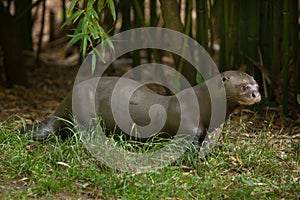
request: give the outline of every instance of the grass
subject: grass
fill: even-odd
[[[11,131],[14,126],[14,120],[2,122],[0,133],[0,190],[2,199],[29,199],[34,198],[55,199],[183,199],[300,199],[300,175],[299,138],[294,139],[287,134],[277,134],[279,130],[274,129],[274,117],[263,121],[257,114],[249,118],[240,117],[228,121],[218,144],[214,149],[211,155],[204,160],[199,160],[194,152],[186,152],[179,160],[167,167],[156,171],[145,173],[138,173],[120,172],[105,166],[94,158],[84,147],[81,141],[74,136],[62,141],[56,137],[46,142],[33,141],[28,137],[19,136],[18,131]]]

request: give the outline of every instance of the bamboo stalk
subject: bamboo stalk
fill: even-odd
[[[244,55],[246,53],[247,43],[248,23],[247,9],[247,5],[245,2],[240,5],[239,14],[239,50],[241,54],[242,55]],[[244,56],[240,56],[240,61],[241,63],[245,63],[245,61]]]
[[[258,59],[258,53],[257,51],[259,38],[258,40],[259,33],[258,31],[259,23],[259,11],[258,13],[259,8],[259,4],[258,0],[252,0],[254,1],[249,1],[247,5],[248,23],[248,36],[246,53],[248,56],[257,61]],[[251,73],[249,74],[254,74],[255,69],[257,69],[251,62],[247,62],[248,70]],[[261,73],[256,73],[259,74]]]
[[[179,14],[181,12],[182,2],[182,0],[178,0],[178,6]]]
[[[192,37],[192,17],[193,1],[186,1],[185,10],[185,22],[184,33]],[[190,83],[194,83],[195,85],[196,75],[196,71],[193,66],[188,63],[181,58],[179,59],[178,70],[179,72],[183,73],[188,71],[190,75],[189,79]],[[182,54],[184,55],[186,51],[190,51],[191,56],[192,54],[191,49],[184,47],[182,50]],[[194,76],[194,77],[191,76],[195,75]]]
[[[222,71],[226,70],[225,53],[225,25],[224,14],[225,12],[223,8],[224,6],[224,1],[220,0],[214,3],[214,8],[215,18],[218,19],[219,19],[219,29],[221,41],[220,42],[220,68]]]
[[[229,7],[231,3],[231,1],[227,1],[229,2],[224,3],[224,17],[223,21],[224,25],[224,37],[222,42],[223,44],[224,52],[224,63],[225,65],[223,66],[226,70],[230,68],[230,56],[229,52],[230,48],[229,27],[229,11],[230,13]]]
[[[278,1],[274,0],[272,2],[272,18],[273,22],[272,37],[272,58],[271,81],[271,91],[274,91],[277,85],[276,86],[277,81],[276,76],[280,73],[281,53],[280,45],[280,41],[282,37],[282,12],[281,14],[282,8],[282,1]],[[270,92],[270,98],[274,98],[275,97],[274,92]]]
[[[208,0],[208,4],[209,16],[209,21],[208,19],[209,24],[208,24],[210,32],[210,47],[207,48],[209,48],[209,52],[212,57],[214,54],[214,50],[213,46],[215,41],[214,40],[214,33],[213,18],[212,19],[213,14],[213,10],[212,1],[210,0]]]
[[[293,73],[291,76],[293,76],[293,80],[297,81],[296,82],[295,85],[295,96],[297,96],[296,94],[300,94],[300,72],[299,65],[300,60],[298,60],[298,56],[300,56],[299,52],[300,46],[300,42],[298,36],[298,35],[300,31],[300,27],[298,23],[298,3],[297,1],[289,0],[290,14],[290,29],[291,37],[290,35],[291,54],[293,62],[292,61]],[[298,84],[297,82],[298,79]]]
[[[145,19],[144,4],[144,0],[132,0],[132,4],[134,9],[134,23],[136,27],[140,27],[145,26]]]
[[[149,23],[148,22],[147,25],[149,24],[150,27],[155,27],[157,24],[158,15],[157,14],[157,1],[155,0],[150,0],[150,2],[148,2],[148,4],[150,8],[150,12]],[[147,49],[146,51],[147,57],[148,62],[150,63],[152,60],[151,55],[152,50],[151,49]],[[148,21],[147,18],[146,21]]]
[[[272,14],[271,16],[272,7],[271,0],[263,0],[265,1],[261,1],[260,20],[261,20],[260,29],[260,44],[262,56],[261,57],[263,61],[264,65],[264,67],[268,69],[269,70],[271,70],[271,66],[272,44],[272,37],[270,37],[270,35],[272,32],[272,25],[271,27],[272,19]]]
[[[43,0],[42,5],[42,18],[40,30],[38,43],[38,47],[36,55],[36,62],[38,62],[40,57],[42,43],[43,33],[44,35],[43,31],[44,33],[45,16],[46,4],[46,0]]]
[[[283,1],[283,38],[282,42],[283,48],[283,57],[282,61],[283,75],[283,92],[282,99],[283,111],[284,115],[287,115],[288,113],[288,97],[289,69],[289,63],[290,53],[289,49],[290,45],[290,34],[289,17],[290,13],[289,12],[289,1]]]
[[[143,3],[144,5],[144,0],[132,0],[132,4],[134,9],[134,22],[135,28],[144,26],[145,24],[145,17],[144,8]],[[132,52],[132,67],[140,66],[141,62],[140,50],[136,50]],[[141,75],[140,71],[134,71],[134,74],[138,81],[139,80],[141,79]]]
[[[184,31],[186,35],[191,36],[189,37],[193,37],[192,34],[193,36],[192,29],[192,13],[193,5],[193,1],[189,0],[184,3],[186,3],[185,6],[185,31]]]
[[[140,4],[136,1],[138,0],[133,0],[133,5],[135,10],[137,10],[137,13],[141,13],[136,16],[137,17],[141,18],[138,20],[142,23],[141,26],[145,26],[144,14],[143,13],[141,10]],[[161,63],[162,61],[161,55],[159,55],[156,49],[152,49],[152,52],[154,56],[154,58],[157,63]],[[149,37],[151,37],[150,35]]]
[[[67,21],[66,20],[66,0],[62,0],[62,6],[61,4],[62,10],[63,22]]]
[[[196,0],[196,12],[197,14],[196,39],[202,46],[203,48],[208,49],[208,20],[209,22],[208,15],[208,9],[207,0]]]
[[[120,31],[122,32],[130,29],[131,28],[130,11],[130,7],[131,5],[130,0],[123,0],[119,2],[119,8],[121,9],[122,15],[122,23]]]
[[[229,30],[230,47],[229,52],[229,65],[232,66],[237,66],[234,68],[237,68],[240,62],[240,59],[238,47],[238,32],[237,34],[238,28],[238,23],[239,15],[238,11],[239,7],[239,1],[235,0],[232,0],[230,7],[230,11]]]
[[[157,9],[157,0],[150,0],[150,26],[152,27],[156,26],[158,20]]]

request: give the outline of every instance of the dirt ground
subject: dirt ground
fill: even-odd
[[[49,42],[49,18],[50,10],[54,11],[56,20],[57,31],[56,34],[59,33],[62,21],[62,8],[60,0],[53,0],[51,1],[46,1],[45,25],[42,40],[42,52],[40,56],[40,61],[36,63],[33,52],[25,52],[25,64],[27,68],[27,74],[29,82],[29,87],[27,88],[19,86],[9,89],[0,86],[0,122],[6,120],[20,119],[17,117],[23,117],[27,119],[26,123],[32,123],[32,121],[39,121],[50,115],[58,106],[66,94],[72,87],[74,78],[79,67],[78,60],[78,53],[66,48],[66,44],[67,38],[57,38],[56,40]],[[32,10],[32,14],[34,22],[33,27],[33,43],[34,49],[36,52],[40,30],[42,15],[42,5],[40,4]]]

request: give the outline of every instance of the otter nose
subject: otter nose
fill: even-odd
[[[259,91],[258,93],[258,91],[254,91],[251,93],[251,97],[258,100],[259,102],[261,98]]]

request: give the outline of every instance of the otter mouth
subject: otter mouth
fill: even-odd
[[[238,103],[244,105],[252,105],[261,101],[261,96],[259,95],[254,98],[242,100],[239,100]]]

